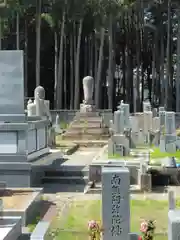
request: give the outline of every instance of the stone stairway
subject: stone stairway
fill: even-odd
[[[100,116],[98,112],[80,113],[81,112],[77,113],[73,121],[69,126],[65,133],[62,135],[62,139],[65,140],[73,140],[71,141],[78,140],[92,140],[90,141],[97,140],[108,140],[109,136],[109,128],[104,125],[102,117]]]
[[[61,167],[57,169],[59,170],[53,169],[49,169],[45,171],[45,175],[42,181],[42,183],[51,183],[70,184],[80,184],[84,185],[87,184],[88,180],[88,177],[89,167],[85,166],[64,166],[66,167]]]

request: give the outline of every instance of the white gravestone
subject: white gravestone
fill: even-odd
[[[164,127],[165,123],[165,111],[159,111],[160,125],[160,130],[162,131],[163,130],[162,127]]]
[[[175,122],[175,112],[166,112],[165,115],[165,134],[174,134],[176,133]]]
[[[119,112],[120,116],[119,127],[119,133],[122,133],[120,134],[124,133],[125,124],[125,120],[124,111],[120,110]]]
[[[130,117],[130,108],[129,104],[126,104],[122,103],[120,109],[121,107],[121,109],[124,113],[124,127],[126,128],[130,128],[129,115]]]
[[[120,126],[119,128],[120,122],[120,111],[115,111],[114,114],[114,133],[120,133]]]
[[[123,240],[128,239],[128,235],[130,231],[130,199],[129,194],[130,182],[130,178],[129,169],[122,167],[103,167],[102,170],[102,212],[103,230],[104,228],[103,235],[103,240]]]

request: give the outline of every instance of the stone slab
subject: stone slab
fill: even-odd
[[[17,50],[6,50],[4,51],[0,51],[0,113],[5,115],[8,114],[19,115],[24,114],[24,84],[23,55],[23,51]],[[4,117],[4,121],[7,121],[6,117]]]

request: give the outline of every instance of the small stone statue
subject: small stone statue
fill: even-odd
[[[34,102],[32,102],[31,98],[28,102],[27,106],[27,110],[28,116],[36,116],[45,117],[51,121],[51,116],[49,108],[50,108],[49,105],[50,105],[48,100],[45,100],[45,91],[43,87],[41,86],[39,86],[35,89],[34,94]]]
[[[83,103],[86,104],[91,104],[89,105],[93,104],[93,97],[94,85],[94,81],[93,77],[89,76],[87,76],[83,78],[83,87],[84,95],[84,99]]]

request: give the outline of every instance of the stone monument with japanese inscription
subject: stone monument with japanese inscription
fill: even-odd
[[[103,167],[102,170],[102,219],[104,232],[103,233],[103,240],[123,240],[127,239],[130,231],[130,198],[129,194],[130,182],[130,178],[129,169],[122,167]]]

